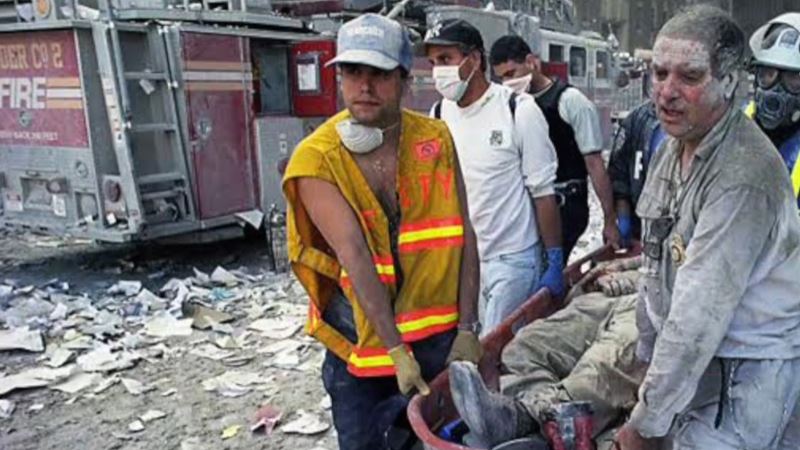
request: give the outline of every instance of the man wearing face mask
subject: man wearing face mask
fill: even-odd
[[[495,76],[507,86],[519,93],[527,92],[535,97],[547,120],[550,138],[556,149],[558,160],[558,170],[555,185],[560,204],[565,261],[589,223],[589,214],[587,176],[591,179],[604,213],[603,239],[616,247],[620,245],[620,236],[617,228],[611,183],[602,158],[603,140],[596,108],[588,98],[577,89],[558,79],[553,80],[541,73],[539,60],[520,36],[508,35],[497,40],[491,48],[490,61]]]
[[[800,132],[800,13],[788,13],[777,17],[757,30],[750,39],[750,47],[753,54],[752,68],[755,73],[755,98],[747,107],[746,114],[755,120],[779,151],[790,173],[795,195],[800,206]]]
[[[553,187],[557,166],[555,151],[547,135],[547,125],[533,98],[526,94],[515,95],[511,90],[486,80],[483,41],[479,31],[463,19],[447,19],[433,26],[426,35],[424,43],[426,54],[433,66],[433,76],[437,89],[445,98],[433,108],[432,115],[445,121],[453,135],[464,175],[472,222],[475,226],[481,263],[481,277],[486,303],[483,325],[486,333],[498,325],[541,286],[547,286],[556,297],[562,295],[564,288],[562,275],[563,261],[558,210]],[[546,269],[542,257],[546,253]]]
[[[783,161],[769,139],[734,103],[738,71],[744,55],[745,36],[727,12],[707,5],[692,7],[671,18],[658,33],[653,50],[653,97],[659,121],[669,137],[653,160],[636,210],[643,223],[643,271],[637,307],[638,344],[637,356],[649,365],[631,416],[616,437],[620,450],[656,450],[662,437],[669,436],[675,450],[800,449],[800,287],[800,225],[794,192]]]
[[[342,99],[347,109],[328,120],[297,146],[287,167],[283,185],[287,203],[288,252],[293,271],[310,296],[310,308],[306,331],[328,348],[322,368],[323,383],[332,400],[332,412],[341,450],[385,449],[384,432],[398,414],[404,414],[402,394],[408,394],[414,389],[426,396],[430,392],[426,382],[443,370],[448,361],[463,360],[477,362],[481,355],[476,310],[479,285],[479,272],[476,239],[470,223],[461,173],[451,137],[444,123],[400,108],[412,61],[411,44],[407,31],[399,23],[375,14],[366,14],[343,25],[337,39],[338,56],[328,64],[336,64],[340,72]]]

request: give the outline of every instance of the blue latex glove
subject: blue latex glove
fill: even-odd
[[[631,241],[633,228],[633,224],[632,219],[630,215],[618,215],[617,222],[618,228],[622,242],[622,246],[628,247]]]
[[[547,287],[553,296],[557,298],[563,297],[565,289],[563,274],[563,258],[564,260],[563,250],[560,246],[546,249],[547,261],[547,267],[540,280],[540,287]]]

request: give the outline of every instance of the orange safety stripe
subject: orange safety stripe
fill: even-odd
[[[405,224],[400,227],[400,231],[398,239],[398,248],[401,253],[409,253],[427,249],[454,247],[463,245],[463,222],[461,216],[449,218],[428,220],[415,223]]]
[[[451,329],[457,326],[458,318],[458,311],[456,306],[448,307],[431,308],[407,313],[401,313],[396,316],[396,322],[404,342],[408,343],[417,341]],[[386,376],[395,375],[393,362],[385,348],[354,348],[348,360],[348,371],[354,375],[367,377],[376,376]]]
[[[383,284],[392,284],[396,282],[395,267],[391,256],[376,256],[372,258],[380,280]],[[348,288],[352,287],[352,282],[344,269],[341,269],[340,284],[343,288]]]

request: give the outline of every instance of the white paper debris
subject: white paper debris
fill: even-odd
[[[108,289],[108,293],[112,295],[116,295],[121,294],[129,297],[138,294],[142,287],[142,283],[138,281],[120,281]]]
[[[24,350],[34,352],[40,352],[44,351],[44,343],[40,330],[31,330],[26,325],[25,327],[15,328],[8,330],[0,330],[0,351],[5,350]]]
[[[134,433],[143,431],[145,428],[143,423],[139,420],[135,420],[128,425],[128,429],[129,431]]]
[[[49,388],[56,390],[72,395],[73,395],[89,387],[98,383],[102,378],[101,374],[80,372],[74,374],[63,382],[52,386]]]
[[[32,368],[16,374],[7,376],[0,378],[0,396],[17,389],[33,388],[46,386],[52,383],[58,382],[70,376],[75,369],[75,365],[69,365],[61,368],[55,369],[43,367]]]
[[[94,350],[86,354],[79,356],[77,360],[78,365],[84,372],[104,372],[122,370],[133,367],[138,357],[132,353],[123,351],[112,353],[110,345],[102,345]]]
[[[254,321],[247,328],[252,330],[257,331],[263,336],[271,339],[278,340],[286,339],[294,335],[302,327],[302,323],[300,320],[296,320],[269,318],[265,318]]]
[[[55,368],[61,367],[71,360],[75,353],[65,348],[59,347],[51,352],[48,359],[45,363],[48,367]]]
[[[165,417],[168,415],[164,412],[159,410],[152,409],[154,410],[149,410],[138,418],[145,424]]]
[[[192,325],[193,319],[176,319],[171,315],[167,313],[161,313],[153,318],[145,324],[144,332],[149,336],[162,338],[174,336],[190,336],[192,333]]]
[[[316,415],[303,410],[297,410],[298,417],[281,427],[281,431],[288,434],[293,434],[314,435],[325,431],[330,428],[330,424],[323,421]]]
[[[251,391],[251,386],[261,384],[267,381],[260,374],[251,372],[245,372],[232,370],[224,373],[216,377],[203,381],[203,386],[206,391],[213,391],[226,397],[237,397],[245,395]]]
[[[63,303],[58,303],[55,308],[50,314],[49,319],[54,322],[56,321],[63,320],[67,317],[68,311],[68,307]]]
[[[222,267],[219,266],[215,268],[210,277],[210,280],[215,283],[224,285],[229,286],[233,286],[240,283],[240,279]]]
[[[154,389],[152,386],[148,386],[141,382],[137,380],[130,378],[119,378],[128,393],[135,396],[140,395],[144,393]]]
[[[235,354],[234,352],[222,350],[214,345],[207,343],[196,348],[192,349],[189,353],[193,355],[217,361],[233,356]]]
[[[40,403],[36,403],[38,404],[32,404],[28,409],[29,412],[36,412],[40,411],[44,409],[45,405]]]
[[[8,419],[12,416],[16,406],[14,402],[4,399],[0,399],[0,419]]]

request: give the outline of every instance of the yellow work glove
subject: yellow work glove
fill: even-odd
[[[466,330],[459,329],[455,338],[446,362],[449,364],[454,361],[468,361],[477,365],[482,356],[483,352],[481,345],[478,338],[474,332]]]
[[[430,395],[430,390],[427,384],[422,377],[420,366],[404,345],[402,344],[389,350],[388,354],[392,359],[395,367],[397,380],[400,392],[406,394],[416,387],[417,391],[424,396]]]

